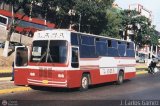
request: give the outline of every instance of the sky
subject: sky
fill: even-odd
[[[152,16],[153,16],[152,20],[152,24],[155,25],[156,25],[156,30],[160,32],[160,0],[115,0],[115,4],[116,2],[119,6],[120,7],[123,9],[129,9],[129,5],[132,4],[140,4],[144,6],[147,10],[152,11]]]

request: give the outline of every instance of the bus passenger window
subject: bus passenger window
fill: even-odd
[[[78,51],[78,48],[72,48],[72,61],[71,66],[74,68],[78,68],[79,66]]]
[[[127,49],[130,49],[130,45],[127,41]]]
[[[108,47],[112,47],[112,43],[111,40],[108,40]]]

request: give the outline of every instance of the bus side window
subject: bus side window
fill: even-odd
[[[72,48],[72,61],[71,66],[74,68],[78,68],[79,66],[79,57],[78,54],[79,56],[78,52],[79,54],[78,48]]]

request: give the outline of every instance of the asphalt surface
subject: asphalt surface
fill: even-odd
[[[133,79],[125,81],[122,85],[117,85],[114,83],[110,83],[93,86],[88,90],[83,92],[81,92],[76,89],[70,89],[72,90],[64,89],[58,89],[54,88],[50,89],[33,90],[15,93],[5,94],[1,94],[0,96],[0,100],[7,100],[12,102],[16,102],[18,105],[21,104],[34,105],[40,106],[47,105],[54,105],[58,106],[65,105],[79,106],[86,105],[100,105],[115,106],[119,105],[122,103],[123,105],[129,102],[124,100],[137,100],[137,101],[133,103],[139,103],[139,105],[142,105],[141,101],[147,100],[151,100],[155,103],[154,104],[153,106],[157,105],[160,106],[160,101],[156,101],[160,99],[160,73],[156,73],[155,75],[148,74],[140,75]],[[151,106],[150,104],[147,106]]]

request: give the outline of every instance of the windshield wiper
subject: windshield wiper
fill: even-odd
[[[47,53],[48,52],[44,52],[44,53],[38,62],[37,65],[39,65],[39,64],[45,56]]]
[[[53,60],[50,53],[50,51],[49,49],[48,56],[52,63],[53,63]]]

